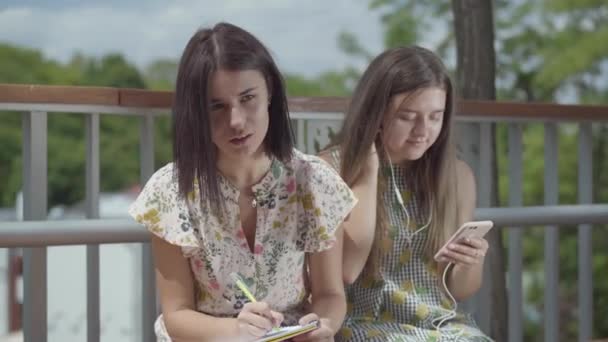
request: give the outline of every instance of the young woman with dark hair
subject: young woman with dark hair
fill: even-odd
[[[154,327],[159,340],[200,341],[251,341],[265,334],[278,324],[304,324],[313,320],[320,320],[320,328],[295,339],[301,341],[331,341],[341,325],[346,309],[341,272],[341,224],[356,202],[352,192],[333,169],[319,158],[306,155],[294,149],[283,79],[267,49],[249,32],[230,24],[222,23],[211,28],[199,30],[188,42],[180,62],[176,85],[173,112],[174,134],[174,161],[155,172],[130,210],[130,215],[150,229],[162,312]],[[250,302],[231,278],[234,272],[248,285],[257,302]]]

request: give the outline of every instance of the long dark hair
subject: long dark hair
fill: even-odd
[[[359,176],[372,144],[375,144],[380,157],[386,161],[379,132],[392,98],[399,94],[421,90],[430,87],[439,87],[447,93],[442,128],[436,141],[420,159],[408,163],[407,182],[425,212],[432,215],[427,242],[427,257],[431,255],[458,225],[458,213],[456,197],[455,150],[452,140],[452,134],[454,98],[452,83],[445,67],[439,58],[429,50],[416,46],[391,48],[377,56],[370,64],[357,85],[352,97],[341,132],[337,136],[341,157],[341,175],[348,184],[353,184]],[[379,172],[377,200],[376,231],[374,244],[368,263],[367,269],[377,276],[382,241],[386,238],[388,229],[387,205],[383,198],[388,182],[387,177],[383,172]]]
[[[270,54],[261,42],[248,32],[234,25],[226,23],[219,23],[213,27],[198,30],[189,41],[182,55],[177,76],[173,109],[173,155],[175,170],[177,174],[180,195],[189,198],[188,194],[194,190],[194,185],[197,181],[201,202],[206,199],[217,214],[222,206],[216,166],[217,152],[211,138],[210,111],[210,83],[214,72],[221,69],[230,71],[247,70],[258,70],[264,76],[270,97],[269,112],[269,127],[263,143],[266,153],[282,161],[291,159],[293,148],[293,134],[289,120],[288,107],[283,78]]]

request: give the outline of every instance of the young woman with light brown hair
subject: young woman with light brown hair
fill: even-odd
[[[336,339],[347,341],[402,341],[487,340],[471,318],[453,310],[456,302],[448,299],[464,300],[476,292],[481,285],[483,262],[489,245],[483,238],[456,242],[435,261],[432,257],[461,224],[472,219],[476,198],[475,180],[471,169],[456,157],[453,136],[454,94],[449,75],[439,58],[427,49],[413,46],[390,49],[375,58],[365,72],[355,90],[341,131],[335,145],[320,154],[338,169],[359,200],[344,227],[343,277],[347,287],[348,310],[344,325]],[[447,284],[443,285],[444,270]]]

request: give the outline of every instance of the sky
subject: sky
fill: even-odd
[[[338,34],[342,31],[352,32],[364,47],[374,55],[382,51],[383,41],[379,14],[368,9],[369,0],[249,0],[21,0],[0,0],[0,42],[38,49],[47,57],[66,63],[74,53],[80,52],[90,56],[101,56],[108,53],[118,52],[123,54],[127,59],[142,68],[152,61],[162,58],[179,59],[187,40],[198,28],[225,21],[238,25],[253,33],[271,50],[283,72],[293,72],[308,76],[314,76],[324,71],[342,69],[348,65],[359,66],[364,62],[341,52],[337,45]]]

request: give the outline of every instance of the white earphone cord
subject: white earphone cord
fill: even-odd
[[[457,314],[457,303],[447,286],[447,273],[450,267],[455,265],[453,263],[449,263],[444,269],[442,279],[442,284],[449,298],[453,304],[453,309],[445,309],[441,307],[440,308],[448,313],[433,319],[431,323],[435,329],[437,331],[441,333],[456,334],[455,341],[457,341],[464,333],[464,329],[456,327],[452,328],[448,327],[442,327],[442,325],[451,319],[455,318]],[[386,154],[388,158],[391,177],[393,185],[393,189],[399,203],[405,214],[407,223],[404,229],[408,229],[410,222],[410,216],[405,205],[402,196],[397,186],[392,163],[390,156],[387,152]],[[412,240],[415,235],[427,228],[430,224],[432,217],[432,207],[429,214],[429,218],[426,224],[412,233],[408,238],[408,242],[412,247]],[[415,284],[412,288],[415,296],[418,297],[416,290]],[[491,342],[493,341],[485,336],[482,336]]]

